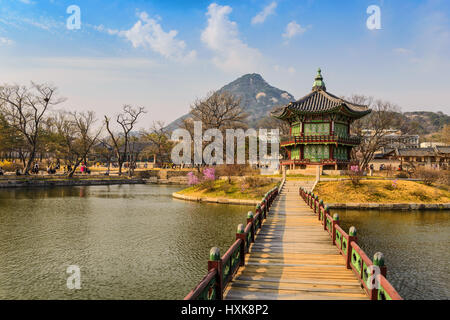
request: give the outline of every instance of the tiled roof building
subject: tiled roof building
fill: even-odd
[[[319,166],[335,169],[347,168],[350,161],[350,153],[352,148],[359,144],[360,138],[350,136],[350,123],[372,112],[367,106],[355,104],[338,97],[326,91],[326,87],[319,69],[310,93],[302,98],[272,112],[273,117],[286,121],[290,124],[290,138],[280,145],[287,150],[288,159],[282,160],[281,165],[287,165],[292,169],[305,169],[309,166]]]

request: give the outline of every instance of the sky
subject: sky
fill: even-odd
[[[310,92],[317,68],[321,68],[328,91],[339,96],[363,94],[395,103],[404,111],[441,111],[450,114],[450,1],[442,0],[258,0],[220,1],[92,0],[0,0],[0,84],[28,84],[32,81],[50,83],[58,87],[60,95],[68,99],[59,108],[69,110],[95,110],[99,118],[116,114],[125,103],[144,107],[148,110],[140,126],[147,129],[156,120],[169,122],[188,112],[190,106],[195,100],[247,73],[260,73],[267,82],[300,98]]]

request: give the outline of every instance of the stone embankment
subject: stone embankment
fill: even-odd
[[[74,186],[85,186],[108,185],[131,184],[144,184],[146,183],[144,179],[97,179],[93,178],[85,179],[70,178],[62,179],[41,179],[31,178],[29,179],[4,179],[0,180],[0,188],[21,188],[44,187]]]

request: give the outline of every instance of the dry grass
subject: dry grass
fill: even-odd
[[[412,181],[398,181],[396,182],[388,180],[379,181],[371,180],[362,180],[359,186],[353,186],[350,181],[342,181],[322,182],[318,184],[314,192],[325,202],[334,203],[450,203],[450,193],[448,191]]]
[[[244,181],[234,181],[234,180],[230,183],[226,180],[216,180],[213,185],[211,189],[207,188],[200,184],[195,186],[190,187],[179,192],[181,194],[192,196],[201,197],[221,198],[236,199],[256,200],[260,200],[265,194],[267,192],[275,186],[277,185],[277,183],[268,181],[264,184],[260,184],[256,187],[251,187]]]

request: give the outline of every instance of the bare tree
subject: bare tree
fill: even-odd
[[[122,173],[122,168],[124,161],[127,157],[129,145],[130,132],[132,131],[136,124],[140,115],[147,113],[143,107],[138,107],[136,108],[129,105],[124,105],[122,113],[116,116],[116,120],[117,124],[121,127],[121,134],[116,134],[112,131],[111,124],[111,119],[104,115],[105,120],[106,128],[111,138],[113,147],[114,147],[118,161],[119,171],[119,175],[123,174]],[[122,157],[121,151],[124,153]],[[131,174],[130,170],[128,174]]]
[[[362,169],[366,170],[375,153],[385,146],[387,142],[385,138],[389,133],[388,129],[398,128],[402,126],[402,117],[399,117],[399,107],[387,101],[375,100],[371,97],[367,97],[362,95],[354,95],[346,100],[360,105],[366,105],[373,111],[368,115],[352,123],[351,130],[352,134],[355,134],[363,138],[359,146],[353,149],[352,156],[353,158],[358,160]]]
[[[215,128],[225,132],[225,129],[229,129],[246,128],[247,126],[245,122],[248,116],[241,108],[241,99],[234,97],[230,92],[210,92],[205,99],[197,99],[191,106],[190,114],[193,121],[201,121],[204,130]]]
[[[99,144],[96,146],[94,148],[95,153],[102,157],[104,159],[106,159],[107,165],[107,170],[106,175],[110,174],[111,161],[115,154],[114,148],[113,148],[110,137],[106,137],[99,139]]]
[[[58,131],[62,138],[62,143],[68,155],[68,159],[71,164],[72,168],[68,173],[69,178],[73,176],[77,168],[83,161],[86,162],[87,156],[95,143],[97,142],[103,126],[96,130],[94,128],[94,123],[96,122],[95,113],[91,111],[79,113],[75,112],[67,114],[61,113],[56,123]]]
[[[279,133],[280,137],[288,136],[290,132],[290,125],[287,121],[283,121],[270,116],[267,116],[258,121],[257,125],[259,128],[268,129],[279,129]]]
[[[47,84],[39,84],[32,82],[30,87],[15,85],[5,85],[0,88],[0,105],[3,116],[10,126],[17,130],[23,138],[27,146],[27,152],[23,154],[24,173],[28,174],[35,157],[39,142],[42,125],[45,115],[49,108],[62,102],[66,99],[57,97],[57,88]]]
[[[209,129],[215,128],[221,131],[225,140],[225,135],[226,129],[244,129],[248,127],[246,121],[248,114],[243,111],[241,107],[241,99],[234,96],[228,92],[219,92],[217,91],[208,93],[206,98],[202,99],[198,99],[191,105],[190,116],[189,118],[183,120],[181,127],[185,129],[194,137],[194,121],[198,121],[202,123],[202,133]],[[203,141],[202,145],[205,146],[207,142]],[[224,155],[225,153],[225,142],[224,145]],[[193,152],[193,148],[191,148],[191,152]]]
[[[167,158],[173,144],[170,141],[169,131],[167,129],[164,122],[160,121],[155,121],[152,125],[149,132],[143,132],[144,139],[150,141],[151,145],[145,149],[145,152],[152,153],[155,157],[156,162],[159,163],[163,162]]]

